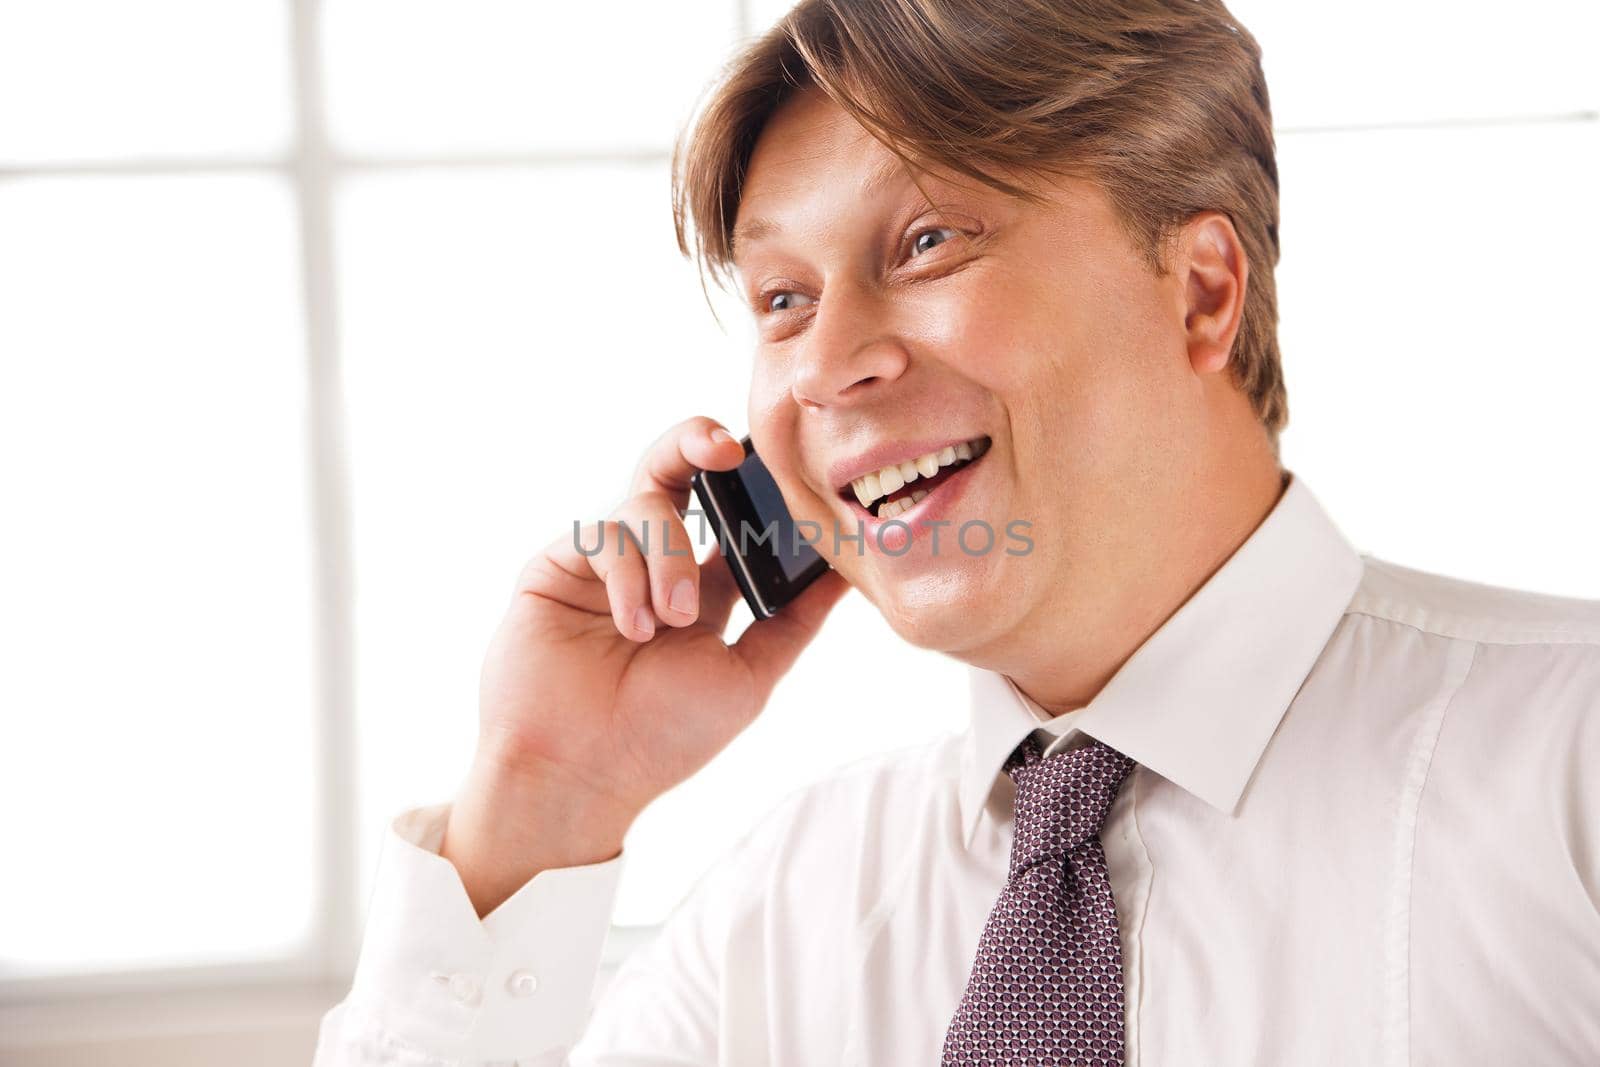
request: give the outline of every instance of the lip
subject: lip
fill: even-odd
[[[837,461],[828,468],[829,483],[839,492],[852,497],[851,483],[864,475],[878,471],[892,464],[896,465],[942,449],[987,436],[981,432],[964,436],[950,436],[905,442],[886,442],[850,458]]]

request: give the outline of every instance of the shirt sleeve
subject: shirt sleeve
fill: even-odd
[[[422,1067],[426,1065],[511,1063],[554,1066],[567,1063],[566,1054],[584,1030],[623,863],[623,854],[598,864],[543,870],[480,921],[453,864],[439,855],[450,804],[408,810],[393,819],[383,844],[360,957],[350,993],[322,1021],[313,1067]]]

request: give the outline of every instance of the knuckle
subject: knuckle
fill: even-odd
[[[622,555],[633,558],[647,554],[646,539],[649,529],[648,525],[641,525],[637,519],[629,518],[618,522],[618,534]]]
[[[550,577],[553,565],[546,555],[541,554],[528,559],[521,567],[516,578],[515,586],[518,591],[531,590],[541,588]]]
[[[675,513],[670,495],[660,489],[648,489],[640,492],[633,498],[641,512],[656,513],[660,512]]]
[[[625,552],[639,554],[652,561],[659,557],[675,558],[684,552],[688,541],[688,534],[668,494],[660,491],[646,491],[634,495],[617,508],[611,521],[616,524]]]

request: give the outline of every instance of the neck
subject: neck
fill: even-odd
[[[1273,510],[1289,481],[1270,448],[1255,462],[1234,468],[1236,473],[1222,482],[1182,479],[1155,526],[1131,542],[1154,547],[1124,561],[1097,590],[1066,582],[1054,583],[1059,593],[1046,598],[1024,624],[976,654],[960,657],[969,663],[1007,675],[1020,689],[1053,716],[1085,706],[1145,641],[1221,568]]]

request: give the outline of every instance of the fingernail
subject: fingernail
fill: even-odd
[[[692,615],[696,609],[697,591],[694,582],[687,578],[682,578],[675,583],[669,599],[669,604],[674,610],[686,615]]]
[[[715,443],[729,442],[737,440],[728,431],[719,427],[713,429],[710,433],[710,437]]]
[[[642,606],[636,610],[634,617],[634,624],[637,631],[647,637],[654,633],[654,623],[653,614],[648,607]]]

